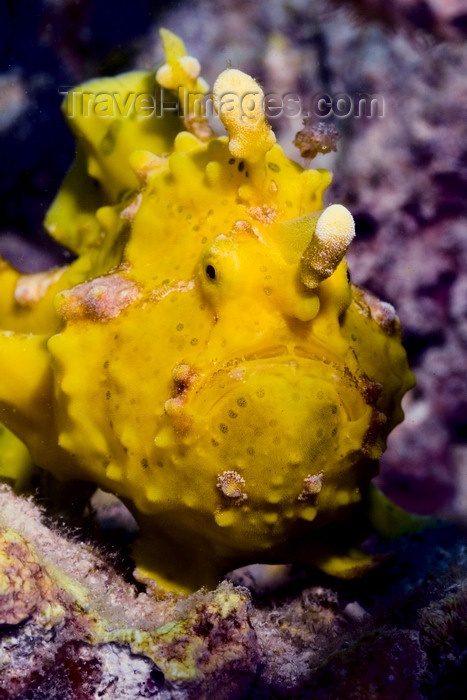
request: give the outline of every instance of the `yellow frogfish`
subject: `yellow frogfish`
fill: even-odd
[[[20,477],[30,460],[59,478],[88,480],[119,496],[135,515],[141,530],[134,552],[139,569],[169,590],[192,591],[202,585],[215,586],[224,573],[247,563],[309,563],[342,578],[357,575],[371,566],[372,558],[358,547],[370,524],[377,530],[391,530],[396,507],[371,485],[389,431],[402,420],[401,397],[413,384],[393,307],[351,283],[344,256],[355,233],[351,213],[339,203],[323,208],[323,193],[332,179],[326,170],[304,169],[284,155],[265,116],[263,91],[251,77],[231,67],[220,74],[209,97],[227,133],[216,136],[200,106],[206,89],[197,60],[187,55],[183,41],[165,29],[161,31],[167,61],[155,71],[140,71],[86,83],[66,96],[63,111],[78,141],[76,158],[45,218],[47,232],[77,256],[70,265],[26,276],[0,260],[0,471],[11,480]]]

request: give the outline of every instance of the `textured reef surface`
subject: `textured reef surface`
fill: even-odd
[[[395,542],[390,549],[376,548],[375,553],[386,557],[386,564],[363,579],[351,582],[281,571],[251,566],[235,573],[234,585],[224,582],[213,592],[200,591],[187,597],[163,591],[152,583],[143,592],[122,577],[96,547],[44,525],[43,514],[29,501],[17,497],[4,485],[0,490],[0,697],[4,700],[25,699],[38,700],[137,700],[151,696],[167,700],[274,698],[369,698],[463,699],[465,686],[466,593],[467,551],[465,535],[446,525]]]

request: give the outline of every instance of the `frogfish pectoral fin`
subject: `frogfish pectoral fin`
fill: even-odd
[[[366,510],[366,515],[375,534],[387,540],[392,540],[405,535],[419,532],[427,528],[434,527],[438,521],[435,517],[413,514],[398,506],[388,498],[374,485],[370,484],[366,492],[364,502],[364,506]]]

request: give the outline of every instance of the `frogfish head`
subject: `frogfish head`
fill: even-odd
[[[200,516],[206,505],[206,518],[212,517],[213,500],[205,490],[215,485],[214,515],[220,538],[228,527],[230,547],[245,548],[245,537],[253,550],[270,546],[280,539],[293,521],[309,527],[312,520],[320,524],[345,514],[361,496],[361,488],[369,477],[358,467],[365,454],[365,437],[374,421],[374,408],[367,403],[364,377],[349,370],[349,346],[341,334],[341,326],[351,299],[351,287],[343,257],[354,234],[354,223],[349,211],[335,204],[322,212],[280,223],[237,220],[226,233],[220,233],[205,244],[198,259],[193,294],[198,295],[202,306],[213,319],[199,351],[173,368],[173,395],[165,404],[165,416],[155,441],[159,461],[180,474],[189,470],[194,486],[191,497]]]
[[[143,513],[164,511],[164,521],[179,529],[185,522],[192,532],[210,532],[210,539],[236,549],[264,550],[283,540],[288,529],[319,525],[343,516],[360,499],[373,467],[361,469],[362,461],[373,464],[372,437],[380,413],[368,398],[371,382],[362,370],[344,329],[353,294],[344,257],[354,235],[354,222],[347,208],[335,204],[323,209],[322,194],[330,179],[326,171],[304,170],[284,156],[260,110],[246,126],[238,114],[221,111],[220,94],[226,91],[245,93],[250,88],[261,94],[260,86],[239,71],[226,70],[215,83],[214,96],[228,135],[203,143],[187,132],[176,137],[174,152],[165,159],[137,153],[133,158],[135,170],[144,174],[144,187],[131,218],[131,234],[124,254],[125,274],[139,278],[153,318],[132,324],[131,340],[142,326],[158,328],[159,338],[146,368],[148,379],[166,367],[171,379],[160,384],[166,393],[154,411],[154,396],[148,392],[148,423],[155,428],[143,490],[138,469],[132,470],[131,498]],[[185,344],[178,342],[174,327],[187,337]],[[134,314],[142,314],[139,300]],[[169,519],[172,508],[177,522]]]

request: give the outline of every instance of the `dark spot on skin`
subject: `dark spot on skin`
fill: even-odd
[[[212,280],[215,280],[216,278],[216,272],[214,266],[210,265],[207,265],[206,268],[206,273],[208,277]]]
[[[238,165],[238,170],[239,172],[243,172],[245,165],[244,161],[240,161]]]
[[[231,165],[235,163],[235,158],[230,158],[228,162]]]
[[[194,346],[198,344],[198,339],[196,338],[192,338],[190,342],[191,345]]]
[[[115,147],[117,139],[117,135],[121,125],[119,121],[114,121],[110,126],[105,135],[102,139],[99,145],[99,149],[104,156],[110,155],[113,151]]]
[[[240,407],[245,407],[247,404],[247,402],[245,398],[241,397],[237,399],[237,405]]]
[[[213,437],[211,440],[213,446],[217,447],[219,444],[218,440],[217,442]]]
[[[188,383],[181,379],[174,382],[175,384],[176,396],[180,396],[184,394],[186,391],[188,387]]]
[[[183,330],[184,326],[182,323],[179,323],[178,325],[177,323],[176,330],[179,331]]]
[[[149,465],[148,460],[145,458],[144,457],[141,461],[141,466],[146,469]]]
[[[105,361],[103,365],[104,369],[107,369],[109,366],[109,361],[107,361],[109,360]]]
[[[253,447],[248,447],[246,451],[247,453],[247,454],[251,455],[251,456],[255,454],[255,451]]]
[[[238,414],[233,411],[234,410],[229,410],[228,414],[230,418],[236,418]]]
[[[274,172],[280,172],[281,168],[276,163],[270,162],[268,164],[268,168],[272,170]]]
[[[364,384],[363,391],[363,395],[365,399],[367,404],[375,406],[377,400],[381,394],[382,390],[382,385],[374,382],[369,381]]]
[[[380,413],[376,411],[373,411],[369,426],[366,433],[365,438],[364,436],[363,450],[367,452],[375,445],[379,436],[384,419]]]
[[[111,397],[111,393],[108,389],[108,391],[106,391],[106,398],[108,401]]]
[[[120,191],[117,198],[120,203],[127,203],[129,204],[132,199],[136,196],[137,192],[136,190],[126,188]]]
[[[222,423],[219,426],[220,431],[225,434],[226,433],[228,432],[228,426],[226,424]]]
[[[245,171],[245,175],[248,179],[249,175],[249,172],[247,171]]]

